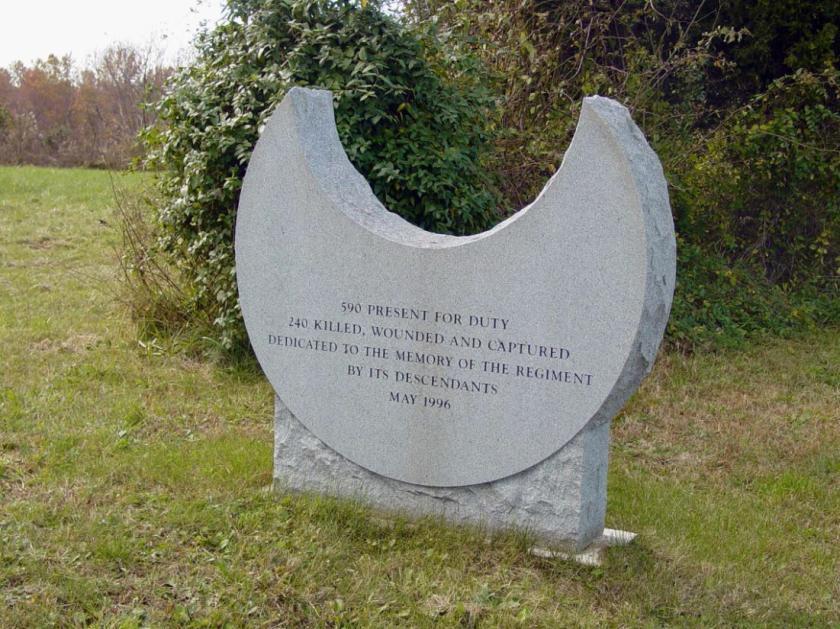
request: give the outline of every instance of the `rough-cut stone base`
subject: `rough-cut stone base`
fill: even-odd
[[[541,545],[579,551],[600,538],[604,532],[609,435],[609,422],[592,422],[554,455],[523,472],[489,483],[459,487],[431,487],[412,484],[380,476],[348,460],[327,446],[310,432],[276,396],[275,426],[274,485],[277,491],[317,492],[334,496],[356,498],[376,508],[416,515],[437,515],[456,523],[483,525],[492,530],[525,529],[532,533]]]

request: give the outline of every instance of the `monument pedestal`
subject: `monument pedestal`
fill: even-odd
[[[289,411],[280,398],[275,397],[275,416],[274,488],[278,491],[312,492],[356,499],[378,509],[401,512],[416,516],[435,515],[455,523],[485,526],[490,530],[520,529],[532,532],[538,545],[578,553],[602,537],[604,531],[610,421],[591,422],[555,454],[523,471],[493,482],[457,487],[430,487],[391,479],[372,472],[350,461],[323,443]]]

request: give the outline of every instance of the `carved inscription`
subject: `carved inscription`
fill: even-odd
[[[446,411],[455,408],[461,395],[496,396],[506,386],[515,386],[517,381],[538,381],[548,386],[589,387],[593,382],[595,375],[568,368],[573,350],[563,345],[517,336],[516,322],[510,318],[484,313],[447,312],[414,306],[407,307],[350,301],[336,303],[335,312],[320,317],[298,312],[286,320],[284,328],[268,334],[267,343],[278,351],[320,352],[338,355],[335,377],[374,381],[381,385],[383,400],[394,404],[418,406]]]

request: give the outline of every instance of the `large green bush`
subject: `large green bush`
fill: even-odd
[[[151,165],[160,170],[159,251],[175,263],[191,290],[184,306],[214,321],[215,335],[228,349],[244,341],[235,288],[232,240],[238,196],[247,163],[262,126],[291,86],[320,86],[333,91],[338,131],[349,157],[387,207],[428,230],[457,234],[481,231],[495,222],[498,199],[480,163],[486,142],[485,127],[491,100],[467,65],[442,54],[432,36],[419,37],[382,12],[373,1],[364,8],[349,0],[228,0],[229,19],[198,39],[196,62],[176,75],[158,109],[159,125],[147,133]]]
[[[678,229],[696,242],[712,242],[732,260],[746,259],[758,266],[769,282],[785,284],[824,283],[840,274],[840,74],[831,68],[817,75],[804,70],[773,82],[767,91],[757,96],[729,117],[707,140],[704,151],[694,157],[676,199],[680,211]]]

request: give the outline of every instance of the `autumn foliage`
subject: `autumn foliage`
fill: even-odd
[[[152,49],[142,49],[128,45],[117,44],[106,49],[87,67],[78,69],[69,56],[59,57],[53,55],[28,65],[18,62],[9,69],[0,68],[0,163],[63,166],[125,166],[138,154],[137,135],[140,130],[153,122],[153,112],[144,104],[158,98],[169,72]]]

